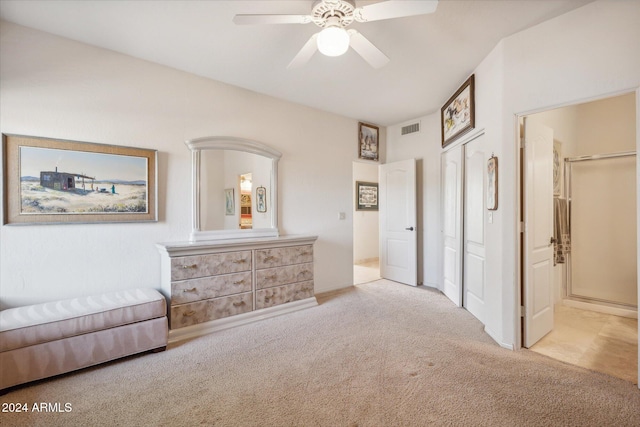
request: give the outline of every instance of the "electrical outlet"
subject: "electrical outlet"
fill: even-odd
[[[339,212],[339,220],[345,220],[346,218],[346,213],[344,212]]]

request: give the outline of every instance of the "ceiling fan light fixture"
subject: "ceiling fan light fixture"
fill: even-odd
[[[335,26],[331,26],[326,28],[325,28],[318,34],[317,41],[318,50],[323,54],[327,56],[339,56],[343,54],[349,49],[350,37],[345,29]]]

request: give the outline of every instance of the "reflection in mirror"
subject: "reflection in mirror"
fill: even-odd
[[[186,141],[193,154],[193,184],[194,208],[192,241],[219,239],[278,236],[277,220],[277,163],[280,157],[280,153],[257,142],[228,137],[209,137]]]
[[[241,209],[240,216],[240,229],[251,229],[252,227],[252,173],[241,174],[240,177]]]

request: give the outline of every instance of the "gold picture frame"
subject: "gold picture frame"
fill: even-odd
[[[157,150],[30,136],[3,134],[3,224],[59,224],[82,223],[139,222],[157,221]]]

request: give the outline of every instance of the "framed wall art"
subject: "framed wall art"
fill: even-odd
[[[81,223],[157,221],[157,150],[28,136],[2,134],[4,161],[3,169],[4,177],[3,224]]]
[[[362,159],[377,161],[379,160],[379,127],[359,122],[358,141],[358,157]]]
[[[262,213],[268,212],[267,211],[266,188],[262,186],[258,186],[256,190],[256,208],[257,212]]]
[[[441,109],[441,124],[442,146],[443,148],[465,133],[473,129],[475,125],[474,86],[474,75],[471,75]]]
[[[493,156],[489,159],[487,165],[487,210],[498,210],[498,161],[497,157]]]
[[[356,181],[356,201],[357,199],[356,210],[359,211],[378,211],[378,183],[364,182]]]
[[[225,196],[225,215],[229,216],[230,215],[235,215],[235,203],[234,190],[233,188],[229,188],[224,190]]]
[[[561,196],[562,178],[562,163],[563,165],[562,157],[561,142],[557,141],[554,141],[553,150],[553,189],[554,196]]]

